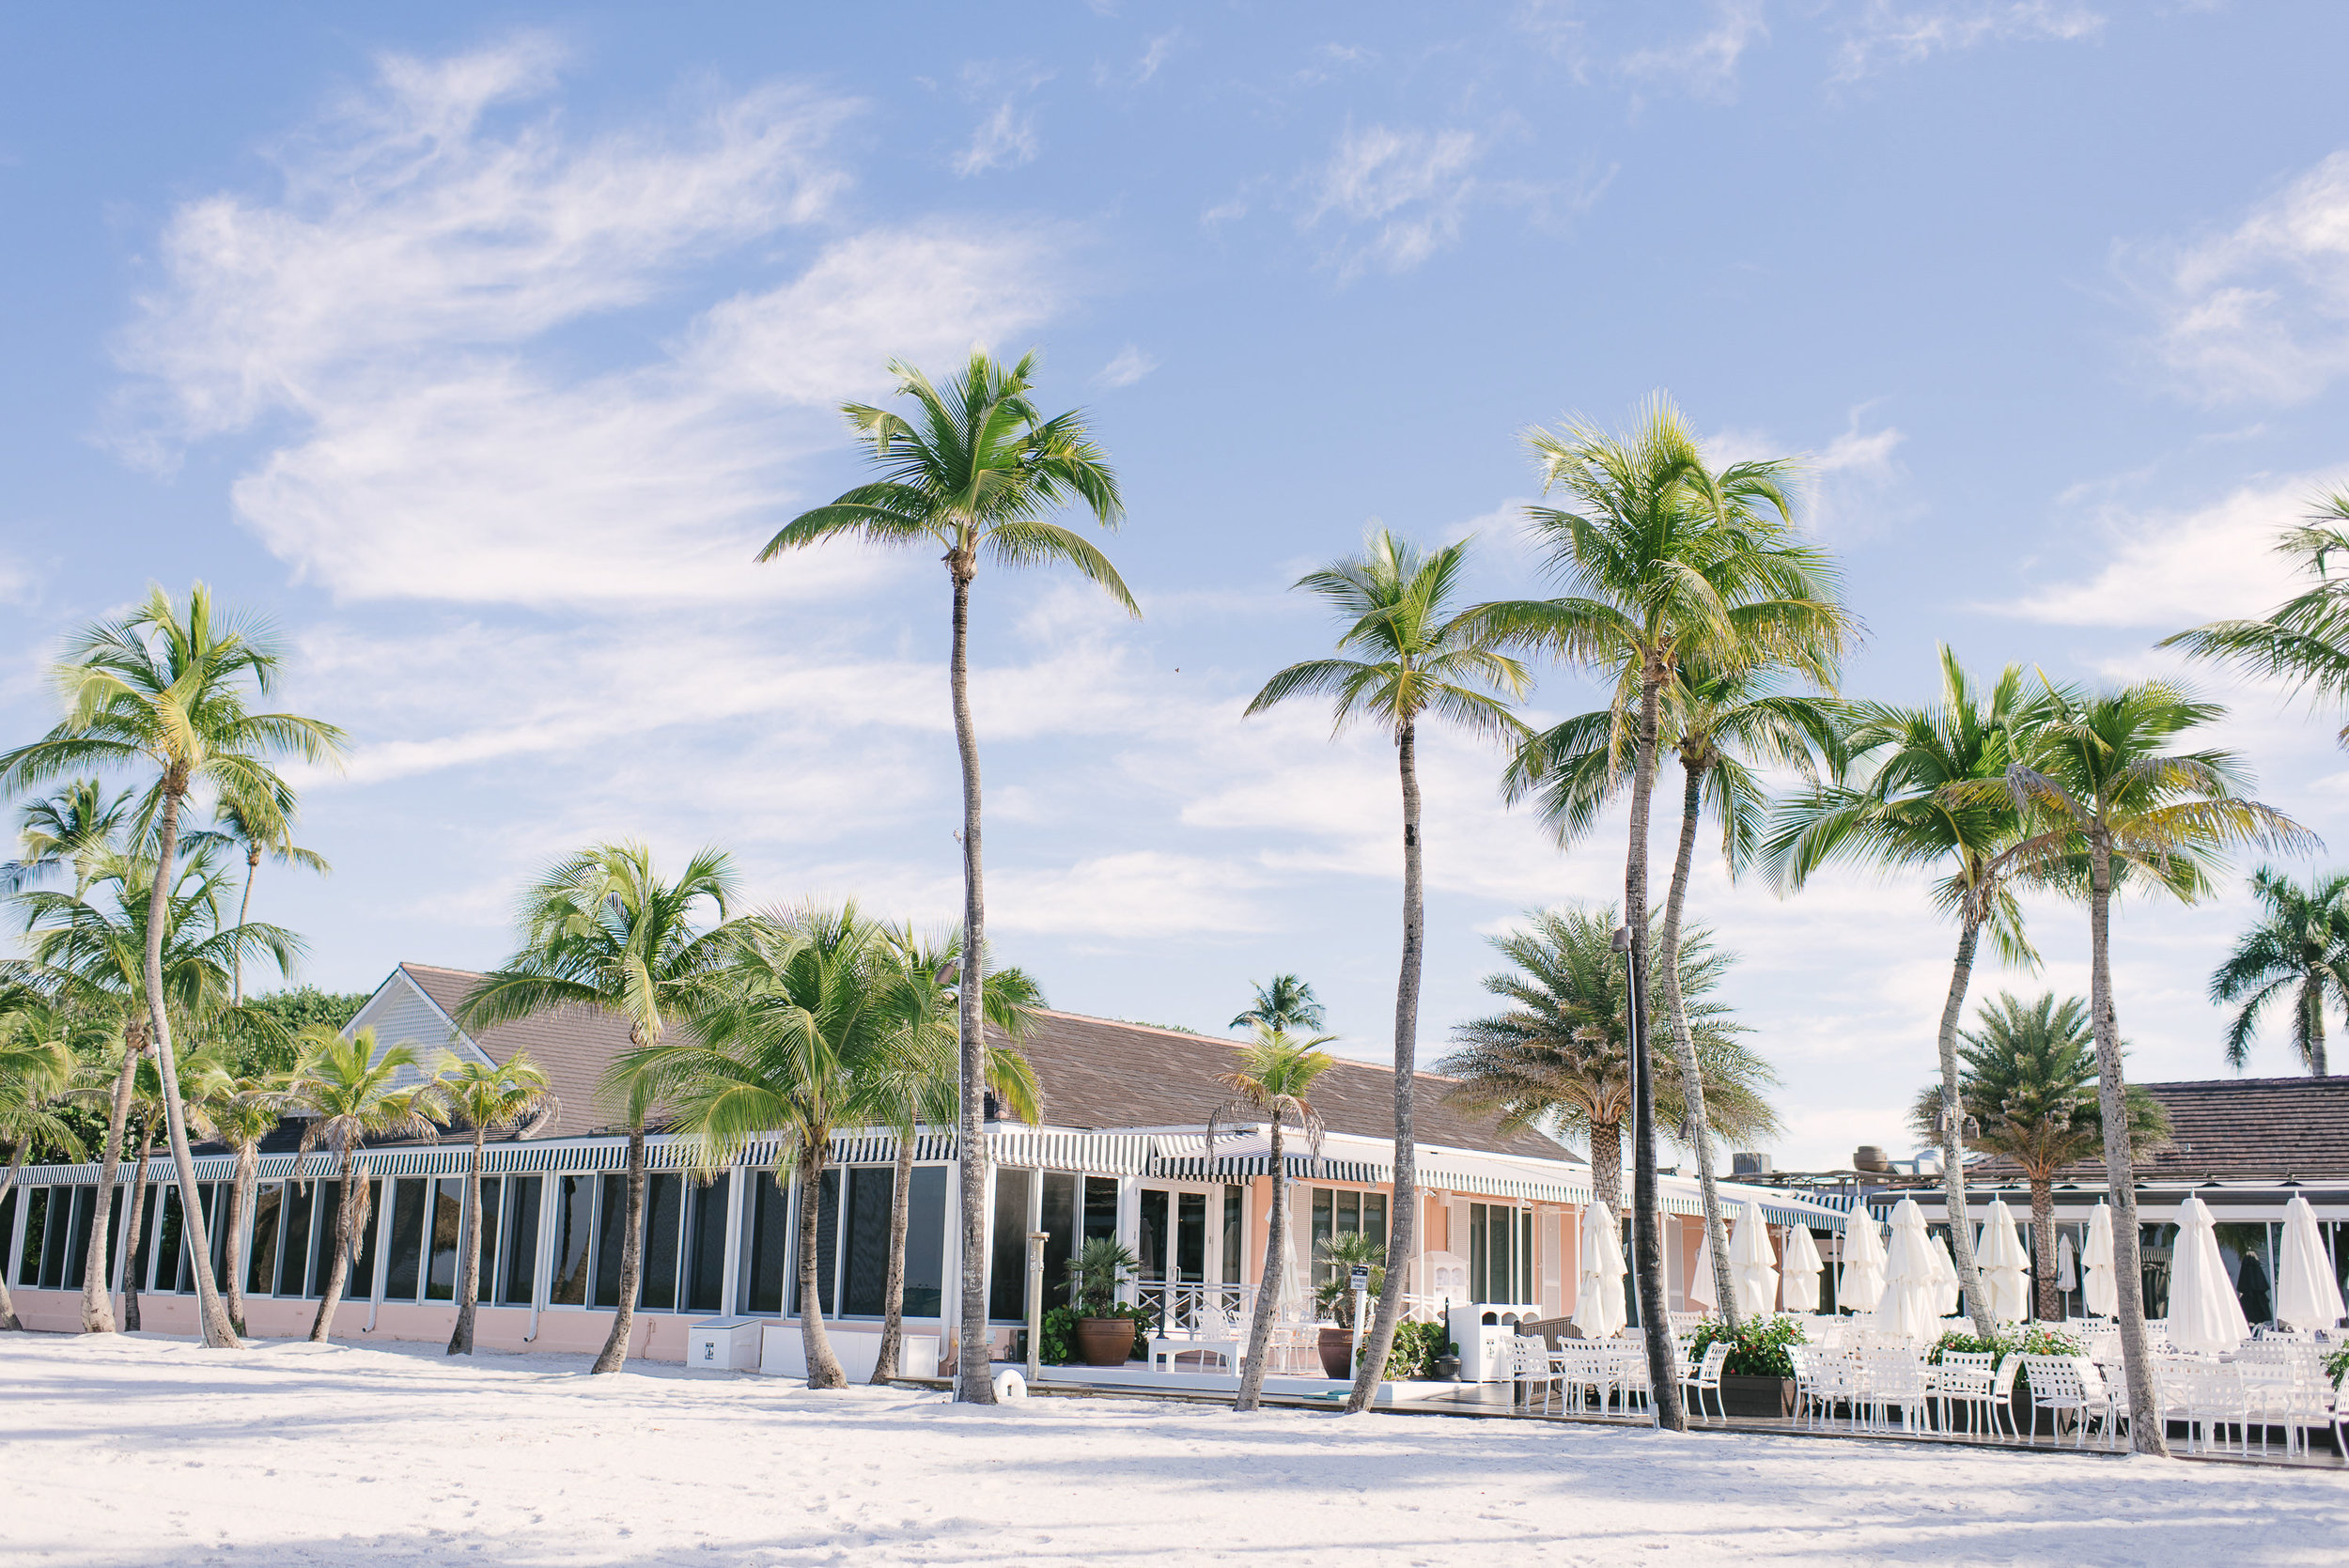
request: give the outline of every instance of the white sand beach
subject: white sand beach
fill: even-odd
[[[582,1357],[491,1355],[453,1362],[429,1346],[319,1347],[282,1342],[222,1355],[171,1339],[10,1335],[0,1342],[0,1558],[13,1563],[122,1568],[223,1561],[256,1564],[1113,1563],[1920,1563],[2177,1564],[2340,1562],[2349,1517],[2349,1478],[2150,1460],[1398,1416],[1349,1419],[1287,1410],[1240,1418],[1220,1408],[1121,1400],[1035,1399],[997,1409],[957,1408],[937,1394],[863,1389],[821,1397],[779,1379],[686,1374],[667,1366],[592,1379]]]

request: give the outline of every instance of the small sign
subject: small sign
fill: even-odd
[[[1368,1291],[1370,1281],[1370,1268],[1365,1265],[1357,1265],[1351,1268],[1350,1287],[1353,1292],[1361,1293]]]

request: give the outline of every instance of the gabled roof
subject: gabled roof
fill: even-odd
[[[2139,1182],[2299,1178],[2303,1182],[2349,1178],[2349,1078],[2287,1078],[2155,1082],[2142,1085],[2168,1110],[2172,1129],[2170,1144],[2138,1159],[2136,1172]],[[2057,1181],[2104,1186],[2105,1172],[2101,1156],[2063,1169]],[[2014,1181],[2021,1169],[2001,1156],[1969,1168],[1969,1173]]]
[[[618,1114],[599,1102],[596,1091],[599,1077],[611,1063],[629,1048],[628,1027],[610,1014],[589,1009],[567,1009],[466,1033],[465,1037],[501,1066],[522,1049],[545,1074],[561,1106],[556,1122],[540,1129],[537,1137],[571,1137],[603,1129],[623,1130]],[[466,996],[486,977],[479,972],[402,962],[396,973],[412,983],[449,1019],[455,1019]]]

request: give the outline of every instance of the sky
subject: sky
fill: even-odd
[[[2333,6],[1977,0],[1182,7],[1076,2],[991,8],[516,5],[15,8],[0,24],[0,736],[29,740],[55,720],[43,666],[75,627],[193,579],[274,622],[287,654],[283,704],[349,730],[348,767],[303,773],[301,835],[333,875],[263,867],[254,913],[304,934],[303,981],[366,990],[401,960],[486,968],[509,952],[516,889],[557,853],[604,838],[644,839],[671,865],[707,843],[736,856],[752,904],[854,897],[871,914],[944,924],[958,908],[958,787],[945,678],[949,583],[936,559],[841,546],[754,566],[774,529],[863,477],[838,404],[887,397],[893,357],[941,371],[972,349],[1039,352],[1047,410],[1082,407],[1121,476],[1129,516],[1103,543],[1141,602],[1139,621],[1066,572],[982,572],[972,616],[991,945],[1067,1010],[1220,1032],[1275,971],[1309,979],[1349,1054],[1389,1057],[1400,934],[1399,801],[1392,744],[1302,704],[1241,717],[1268,675],[1331,648],[1335,623],[1292,582],[1383,524],[1425,544],[1470,537],[1471,598],[1548,590],[1520,518],[1539,489],[1523,433],[1580,416],[1612,428],[1668,392],[1719,458],[1801,458],[1803,527],[1839,561],[1867,635],[1842,690],[1894,702],[1933,696],[1941,642],[1984,675],[2010,661],[2073,682],[2183,675],[2231,709],[2212,739],[2242,753],[2264,800],[2349,846],[2349,778],[2331,716],[2153,646],[2190,624],[2266,610],[2293,585],[2269,541],[2349,473],[2349,144],[2334,110],[2349,14]],[[1913,1149],[1904,1110],[1928,1077],[1954,939],[1916,880],[1832,872],[1789,898],[1705,858],[1689,911],[1741,957],[1722,989],[1780,1076],[1781,1168],[1841,1165],[1859,1142]],[[1423,744],[1428,913],[1422,1060],[1492,1005],[1493,939],[1532,908],[1621,897],[1621,819],[1567,850],[1500,798],[1491,745],[1441,733]],[[2225,1075],[2208,975],[2248,917],[2247,860],[2203,905],[2127,903],[2115,920],[2115,994],[2138,1079]],[[1980,970],[1976,991],[2086,991],[2086,914],[2052,900],[2030,907],[2041,972]],[[1545,665],[1524,717],[1552,722],[1600,701],[1582,673]],[[2271,1032],[2250,1070],[2295,1067]]]

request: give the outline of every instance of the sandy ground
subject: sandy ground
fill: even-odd
[[[2166,1462],[1415,1417],[1258,1413],[1134,1401],[1039,1399],[994,1409],[955,1407],[940,1396],[867,1389],[822,1397],[779,1380],[692,1374],[665,1367],[593,1379],[578,1357],[489,1355],[459,1364],[425,1346],[347,1348],[279,1342],[223,1355],[170,1339],[0,1336],[0,1562],[67,1565],[496,1562],[525,1565],[695,1563],[1247,1564],[1789,1563],[2341,1563],[2349,1554],[2349,1478]]]

